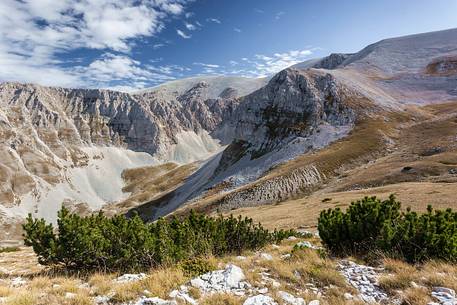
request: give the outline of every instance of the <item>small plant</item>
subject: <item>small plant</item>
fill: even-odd
[[[20,250],[20,248],[18,247],[12,246],[14,247],[6,247],[0,248],[0,253],[4,253],[15,252]]]
[[[427,259],[434,258],[450,261],[457,261],[457,213],[449,209],[442,211],[434,211],[430,205],[426,213],[419,215],[408,208],[405,213],[400,211],[401,203],[392,195],[386,200],[382,201],[374,197],[367,197],[352,203],[345,213],[338,208],[322,211],[318,221],[318,227],[320,236],[325,245],[335,254],[344,254],[351,253],[366,254],[373,251],[380,250],[393,256],[400,256],[411,262],[423,261]]]
[[[193,259],[189,259],[185,260],[180,263],[180,268],[183,270],[184,274],[190,277],[194,277],[207,273],[216,269],[216,266],[209,261],[208,259],[202,258],[195,258]]]

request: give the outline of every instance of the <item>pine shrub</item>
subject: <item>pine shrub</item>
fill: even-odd
[[[401,204],[392,194],[388,199],[383,201],[374,197],[367,197],[352,203],[345,212],[338,208],[325,210],[321,212],[318,222],[319,235],[328,249],[335,254],[346,254],[350,253],[361,254],[367,254],[371,251],[379,250],[393,256],[399,256],[411,262],[423,261],[432,258],[441,259],[451,261],[457,261],[457,213],[449,209],[442,211],[434,211],[430,205],[426,213],[419,214],[408,209],[404,212],[400,210]]]
[[[41,219],[34,219],[30,214],[23,225],[25,245],[32,246],[34,251],[38,256],[40,263],[45,265],[62,264],[69,268],[82,269],[117,270],[136,270],[175,263],[209,255],[219,256],[230,253],[239,254],[245,250],[256,250],[270,243],[276,243],[294,234],[294,231],[277,231],[271,232],[265,229],[259,224],[255,224],[252,219],[231,216],[226,218],[221,216],[214,218],[192,212],[187,216],[182,218],[160,219],[152,223],[144,223],[138,215],[131,218],[121,216],[107,217],[100,213],[85,217],[70,213],[67,209],[63,208],[58,213],[57,228]]]

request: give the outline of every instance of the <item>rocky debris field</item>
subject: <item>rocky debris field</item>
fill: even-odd
[[[381,268],[376,268],[368,266],[356,264],[357,263],[347,260],[342,260],[338,265],[339,269],[346,279],[359,293],[362,300],[368,303],[373,303],[380,302],[388,300],[388,295],[379,287],[378,280],[379,273],[380,273],[384,270]],[[352,299],[352,295],[345,295],[348,299]]]
[[[427,285],[427,280],[420,280],[423,274],[418,273],[414,275],[419,281],[406,283],[409,289],[418,289],[423,291],[423,300],[415,303],[405,302],[402,296],[408,289],[384,291],[382,283],[383,278],[391,279],[397,276],[392,268],[367,266],[349,259],[328,258],[315,235],[304,238],[291,237],[280,245],[271,245],[258,252],[223,258],[215,259],[215,270],[194,277],[184,276],[173,278],[173,272],[179,273],[179,266],[171,267],[171,273],[160,276],[155,270],[145,273],[108,274],[93,278],[49,277],[10,272],[0,279],[0,304],[13,305],[59,304],[70,305],[180,305],[184,304],[197,305],[219,304],[240,305],[281,305],[398,304],[457,305],[457,301],[454,282],[447,287],[436,280],[445,268],[441,268],[440,272],[430,273],[436,284]],[[221,303],[211,297],[220,296],[230,298]],[[454,266],[447,265],[450,271]],[[414,273],[415,267],[409,266]],[[161,286],[161,290],[154,289]]]

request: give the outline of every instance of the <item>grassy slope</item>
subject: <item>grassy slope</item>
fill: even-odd
[[[439,208],[456,207],[454,196],[457,185],[457,176],[451,172],[457,168],[457,147],[454,143],[457,135],[457,101],[449,103],[425,106],[420,108],[414,107],[404,114],[386,114],[385,118],[372,119],[368,118],[360,121],[349,136],[317,152],[301,156],[289,162],[276,167],[259,180],[235,191],[250,189],[266,180],[281,176],[285,177],[295,169],[313,164],[329,178],[315,189],[303,190],[303,194],[276,204],[243,208],[225,212],[248,216],[260,221],[270,228],[281,227],[315,226],[318,213],[324,208],[349,205],[350,201],[364,196],[375,195],[386,197],[392,192],[414,209],[423,211],[429,203]],[[213,213],[219,205],[223,204],[224,194],[213,194],[197,203],[177,211],[177,213],[185,213],[191,208]],[[408,166],[413,168],[407,172],[403,169]]]

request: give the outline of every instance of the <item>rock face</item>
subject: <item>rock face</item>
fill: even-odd
[[[204,82],[200,82],[181,94],[164,94],[159,90],[130,94],[106,90],[96,90],[51,88],[34,85],[11,83],[0,84],[0,151],[3,157],[0,161],[0,218],[3,225],[14,226],[29,212],[52,221],[62,203],[70,207],[88,211],[100,208],[103,204],[124,199],[126,195],[122,192],[123,182],[121,174],[124,169],[155,164],[168,161],[187,163],[207,158],[220,149],[219,140],[209,135],[223,119],[231,114],[237,103],[237,99],[210,98],[212,87]],[[8,232],[15,233],[13,228],[9,228]]]
[[[286,69],[272,78],[266,86],[244,97],[238,99],[228,116],[223,118],[210,134],[229,146],[222,152],[206,162],[184,185],[176,190],[172,196],[168,196],[161,201],[146,204],[138,210],[140,215],[149,220],[165,215],[172,211],[188,200],[197,198],[205,190],[220,184],[227,185],[229,189],[242,186],[259,178],[272,167],[292,159],[299,155],[325,147],[330,143],[345,136],[353,127],[357,114],[348,101],[359,97],[358,93],[348,89],[328,73],[317,71],[302,71],[295,69]],[[287,180],[280,178],[270,181],[244,192],[236,192],[225,197],[223,204],[226,209],[247,205],[263,204],[277,201],[297,193],[305,186],[314,186],[325,177],[311,165],[309,168],[296,169]],[[193,95],[187,95],[186,99],[191,100]]]

